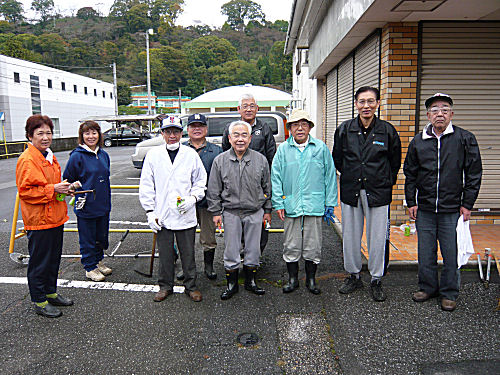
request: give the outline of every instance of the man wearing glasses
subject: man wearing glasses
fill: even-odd
[[[276,152],[276,143],[271,129],[268,124],[256,118],[257,114],[259,108],[253,95],[248,93],[242,95],[239,100],[239,105],[237,108],[242,120],[250,124],[252,128],[251,137],[249,148],[258,152],[265,156],[268,162],[269,168],[270,170],[273,158]],[[260,244],[261,254],[264,250],[268,241],[268,232],[263,224],[263,228],[261,232]],[[222,140],[222,147],[224,151],[230,150],[231,146],[228,135],[229,136],[228,127],[225,128]]]
[[[256,151],[249,149],[252,129],[248,123],[240,120],[231,123],[228,129],[231,149],[217,156],[214,160],[210,174],[207,193],[208,211],[212,213],[215,225],[219,226],[223,221],[225,246],[224,257],[224,266],[226,271],[227,287],[221,295],[221,300],[227,300],[238,292],[238,275],[240,263],[240,249],[242,234],[245,238],[243,270],[245,274],[245,289],[260,296],[266,292],[256,284],[255,279],[256,270],[260,263],[260,254],[259,241],[261,234],[263,220],[271,221],[271,186],[269,165],[265,157]]]
[[[381,286],[381,280],[387,267],[388,257],[386,246],[386,237],[390,204],[392,200],[392,188],[396,181],[401,162],[401,143],[397,131],[391,124],[376,117],[376,112],[380,104],[380,94],[377,88],[365,86],[358,89],[355,94],[355,105],[359,114],[356,118],[344,122],[336,129],[334,138],[333,155],[336,169],[340,172],[340,194],[342,217],[344,268],[350,275],[339,290],[340,294],[348,294],[364,286],[360,277],[362,265],[361,244],[365,218],[367,244],[369,257],[368,262],[368,269],[371,275],[370,291],[373,299],[379,302],[386,300],[386,296]]]
[[[448,94],[436,93],[425,101],[429,123],[410,143],[404,164],[405,184],[405,193],[410,219],[416,220],[416,226],[418,234],[418,283],[419,289],[412,297],[415,302],[423,302],[431,298],[441,296],[441,310],[452,311],[456,308],[456,302],[459,293],[460,275],[457,265],[457,241],[456,228],[458,219],[462,214],[464,222],[469,220],[472,209],[479,192],[482,175],[482,166],[479,148],[475,136],[470,132],[452,124],[453,110],[453,100]],[[438,282],[437,257],[437,244],[438,240],[444,265]]]

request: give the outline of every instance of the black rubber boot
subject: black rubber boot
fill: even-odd
[[[314,262],[306,260],[305,262],[306,280],[306,285],[309,291],[314,294],[317,295],[321,293],[321,289],[317,288],[315,277],[317,266]]]
[[[211,249],[204,251],[204,264],[205,274],[207,278],[211,280],[215,280],[217,277],[217,275],[214,271],[213,266],[214,257],[215,253],[215,249]]]
[[[289,280],[287,284],[283,287],[283,293],[288,293],[292,292],[299,287],[298,274],[299,269],[298,262],[286,262],[288,272],[289,276]]]
[[[221,299],[223,300],[227,300],[231,298],[234,294],[238,293],[239,288],[238,281],[238,269],[232,270],[226,270],[227,287],[226,289],[221,295]]]
[[[245,276],[245,281],[244,285],[245,289],[257,295],[261,295],[265,294],[265,290],[257,286],[255,279],[256,271],[256,267],[251,267],[243,266],[243,268]]]

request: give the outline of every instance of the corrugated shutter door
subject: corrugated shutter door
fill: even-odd
[[[379,47],[380,39],[379,33],[376,33],[363,42],[355,51],[354,85],[354,91],[364,86],[369,86],[379,88],[379,68],[380,58],[379,60],[380,51]]]
[[[474,209],[500,209],[500,106],[498,102],[500,95],[500,22],[425,22],[422,28],[422,66],[419,126],[421,130],[428,122],[424,104],[425,99],[437,92],[448,93],[454,99],[454,114],[453,123],[474,133],[479,143],[483,166],[483,176],[481,189]]]
[[[337,68],[335,68],[327,74],[326,83],[327,84],[326,91],[326,138],[325,142],[331,151],[332,150],[333,144],[334,133],[336,129],[337,125]]]
[[[340,125],[343,121],[348,120],[353,118],[353,100],[354,102],[353,93],[353,56],[351,55],[340,63],[338,67],[338,118],[337,116],[338,125]]]

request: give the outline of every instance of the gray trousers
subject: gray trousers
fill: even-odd
[[[199,241],[204,251],[216,248],[217,244],[215,234],[215,225],[213,221],[213,215],[208,211],[206,207],[196,207],[197,219],[200,226],[200,234]]]
[[[369,207],[365,190],[361,190],[359,199],[356,207],[341,203],[342,215],[343,248],[344,262],[344,267],[347,272],[351,274],[356,274],[360,273],[362,267],[361,248],[361,243],[363,232],[364,220],[366,217],[366,234],[369,258],[368,261],[368,268],[373,280],[382,278],[384,273],[385,259],[385,249],[388,214],[388,205],[377,207]]]
[[[244,254],[244,265],[250,267],[257,267],[260,263],[260,241],[262,228],[262,224],[264,209],[260,209],[254,213],[241,218],[238,214],[227,211],[223,211],[224,235],[225,246],[224,257],[224,268],[230,270],[239,268],[241,261],[240,252],[242,233],[244,233],[245,245],[243,250]]]
[[[285,216],[284,225],[284,240],[283,259],[287,262],[298,262],[302,256],[304,260],[313,261],[316,265],[321,261],[322,238],[322,216],[301,216],[292,218]]]
[[[184,285],[187,292],[196,290],[196,267],[194,250],[196,226],[185,230],[170,230],[163,228],[157,233],[157,243],[159,251],[159,275],[158,282],[160,289],[173,290],[174,283],[175,263],[174,236],[177,243],[180,258],[184,275]]]

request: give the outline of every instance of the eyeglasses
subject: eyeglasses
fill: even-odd
[[[437,115],[441,110],[441,113],[444,115],[448,115],[446,114],[451,113],[452,109],[449,107],[441,107],[443,108],[437,107],[432,107],[427,111],[434,115]]]
[[[180,129],[167,129],[163,130],[163,133],[167,135],[178,135],[182,132],[181,131]]]
[[[256,104],[245,104],[240,107],[244,110],[248,109],[252,109],[252,110],[258,107],[257,106]]]
[[[305,121],[297,121],[299,122],[295,122],[291,124],[290,123],[290,128],[298,129],[299,127],[303,129],[306,129],[310,127],[310,126],[309,122]]]
[[[366,100],[362,99],[363,100],[356,101],[359,105],[364,106],[365,104],[369,104],[367,105],[372,106],[376,104],[377,102],[378,101],[374,99],[370,99]]]

